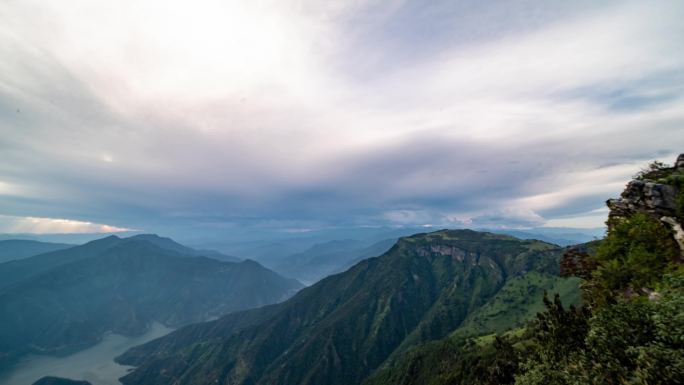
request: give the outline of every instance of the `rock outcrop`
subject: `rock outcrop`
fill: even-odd
[[[680,154],[673,167],[667,167],[661,164],[654,163],[649,170],[644,171],[633,180],[628,183],[620,198],[607,200],[607,204],[610,210],[609,218],[625,218],[637,213],[642,213],[660,221],[673,231],[673,235],[680,249],[680,255],[684,258],[684,160],[684,154]]]

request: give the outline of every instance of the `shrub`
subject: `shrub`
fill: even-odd
[[[600,245],[594,258],[598,267],[593,273],[588,286],[593,291],[589,296],[593,304],[598,305],[604,304],[620,294],[638,294],[642,288],[652,288],[661,279],[664,274],[673,269],[673,262],[678,256],[679,251],[670,229],[659,221],[644,214],[637,213],[628,218],[613,218],[608,221],[609,230],[606,238]]]

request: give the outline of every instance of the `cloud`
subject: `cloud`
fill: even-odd
[[[4,233],[21,234],[55,234],[78,233],[113,233],[134,231],[130,229],[103,224],[64,219],[29,217],[17,217],[0,215],[0,232]]]
[[[102,1],[29,1],[0,3],[0,78],[0,213],[17,217],[87,218],[91,221],[151,229],[281,225],[285,228],[311,228],[318,225],[439,224],[483,223],[516,226],[566,222],[601,206],[606,198],[617,195],[628,178],[644,163],[655,158],[671,162],[684,144],[684,87],[680,86],[684,67],[683,27],[684,6],[678,1],[628,2],[496,2],[485,7],[473,2],[356,1],[333,4],[311,1],[259,1],[247,3],[211,0],[193,2],[144,0],[111,3]]]
[[[546,220],[532,210],[521,208],[511,208],[509,209],[503,209],[498,212],[491,213],[479,216],[471,219],[473,225],[478,227],[497,228],[527,228],[538,227],[544,224]]]
[[[600,227],[596,224],[605,222],[608,216],[608,207],[603,207],[603,208],[592,210],[588,212],[568,217],[555,218],[545,221],[544,227],[561,227],[584,228]]]

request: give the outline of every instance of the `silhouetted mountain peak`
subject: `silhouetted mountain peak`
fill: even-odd
[[[163,237],[156,234],[141,234],[123,239],[130,242],[135,241],[142,241],[151,243],[163,249],[169,250],[188,255],[195,256],[202,256],[227,262],[240,262],[239,258],[231,256],[212,250],[200,250],[194,249],[179,243],[168,237]]]
[[[146,233],[144,234],[138,234],[130,237],[128,238],[135,239],[166,239],[170,240],[172,238],[159,236],[158,234],[152,233]]]
[[[163,237],[159,235],[151,233],[148,234],[140,234],[129,237],[126,239],[137,240],[143,240],[155,243],[156,242],[168,242],[181,245],[172,239],[173,238],[167,237]]]
[[[260,263],[254,260],[250,259],[246,259],[238,263],[242,264],[240,265],[251,266],[258,266],[263,267]]]
[[[33,385],[91,385],[91,383],[87,381],[83,381],[73,380],[70,379],[51,376],[46,376],[33,383]]]

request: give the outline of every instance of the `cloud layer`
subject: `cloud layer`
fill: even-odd
[[[128,232],[133,230],[124,228],[94,223],[63,219],[28,217],[17,217],[0,215],[0,232],[14,234],[48,234],[81,233],[85,234],[100,233],[111,233]]]
[[[684,149],[684,29],[684,5],[679,1],[562,2],[502,1],[483,6],[476,1],[354,1],[338,3],[306,1],[118,1],[23,1],[2,2],[0,11],[0,214],[16,217],[64,218],[155,231],[230,226],[280,226],[284,228],[377,224],[503,226],[601,226],[603,200],[618,193],[630,175],[651,159],[670,161]]]

